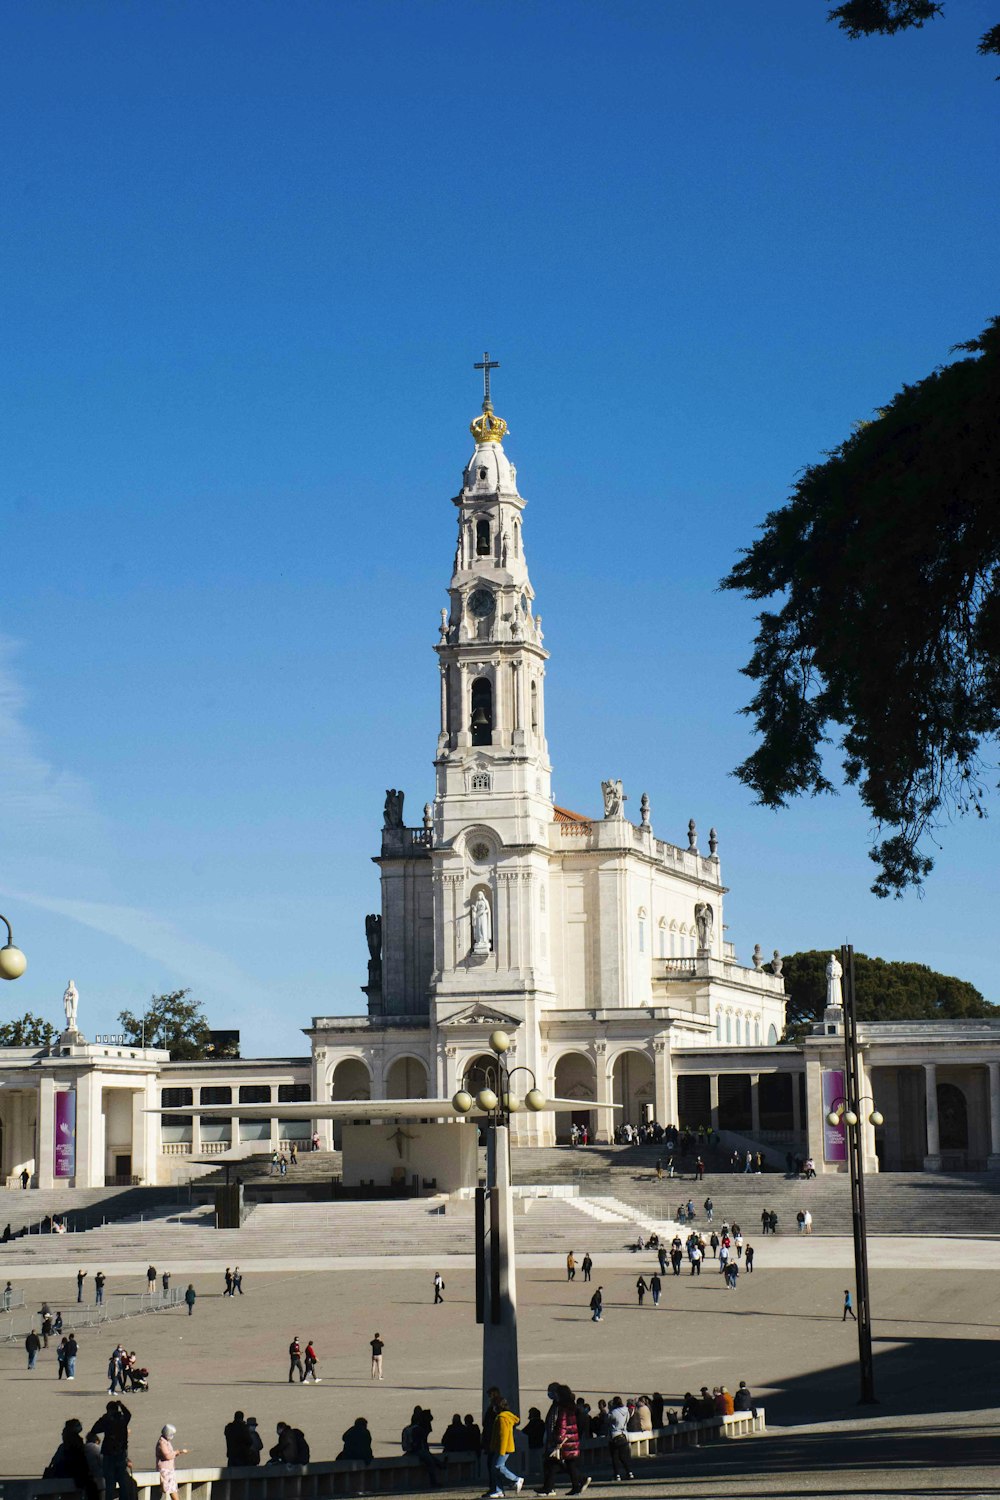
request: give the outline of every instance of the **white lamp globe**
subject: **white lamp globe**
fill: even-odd
[[[492,1032],[489,1039],[489,1045],[492,1051],[498,1054],[502,1054],[509,1050],[511,1044],[511,1040],[508,1034],[500,1028]]]
[[[840,1115],[835,1111],[830,1111],[826,1116],[828,1123],[832,1126],[838,1125],[840,1121]]]
[[[505,1110],[511,1113],[515,1113],[524,1109],[524,1103],[516,1095],[508,1094],[503,1095],[503,1102]]]
[[[884,1117],[881,1112],[876,1109],[872,1111],[869,1117],[869,1120],[872,1125],[877,1127],[884,1124]]]
[[[0,951],[0,978],[7,980],[13,980],[18,978],[25,972],[27,965],[26,957],[21,950],[9,942]]]
[[[464,1115],[468,1113],[473,1108],[474,1102],[473,1097],[466,1090],[460,1090],[452,1097],[452,1104],[457,1113]]]
[[[546,1102],[544,1097],[540,1090],[533,1088],[525,1096],[525,1104],[528,1110],[535,1112],[543,1110],[546,1106]]]
[[[476,1099],[476,1103],[479,1109],[485,1113],[492,1113],[498,1106],[498,1098],[496,1094],[493,1090],[487,1088],[480,1091]]]
[[[858,1123],[858,1115],[852,1109],[848,1109],[845,1113],[846,1122],[851,1126],[856,1126]]]

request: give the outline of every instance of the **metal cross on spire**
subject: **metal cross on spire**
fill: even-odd
[[[500,367],[500,361],[490,361],[489,352],[484,351],[484,361],[474,363],[475,370],[482,370],[484,374],[484,410],[491,402],[490,390],[490,370]]]

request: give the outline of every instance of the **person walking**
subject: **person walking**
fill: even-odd
[[[515,1452],[514,1429],[519,1423],[519,1416],[511,1411],[505,1399],[498,1392],[489,1438],[489,1452],[491,1464],[491,1475],[493,1487],[488,1500],[504,1500],[503,1479],[512,1485],[516,1493],[520,1493],[525,1480],[511,1471],[507,1459]]]
[[[178,1494],[175,1469],[175,1462],[177,1457],[187,1454],[189,1450],[185,1448],[176,1448],[173,1443],[177,1428],[171,1424],[166,1424],[162,1427],[160,1437],[157,1442],[155,1452],[155,1461],[160,1480],[161,1494],[168,1499]]]
[[[703,1158],[699,1155],[696,1159],[696,1178],[699,1182],[704,1180],[705,1170],[705,1164]]]
[[[233,1268],[233,1291],[232,1295],[239,1294],[241,1297],[243,1294],[242,1282],[243,1276],[238,1265]]]
[[[305,1372],[303,1378],[303,1383],[307,1382],[311,1374],[314,1383],[321,1383],[321,1377],[317,1377],[316,1370],[318,1363],[318,1356],[311,1338],[307,1343],[305,1351]]]
[[[383,1377],[383,1356],[384,1344],[378,1331],[376,1331],[374,1337],[370,1342],[371,1354],[371,1378],[381,1381]]]
[[[193,1315],[193,1310],[195,1303],[197,1294],[192,1284],[189,1284],[184,1295],[184,1300],[187,1306],[189,1316]]]
[[[434,1306],[444,1301],[442,1293],[445,1288],[445,1284],[440,1272],[436,1271],[434,1275],[433,1283],[434,1293]]]
[[[147,1269],[146,1275],[147,1281],[147,1292],[152,1293],[156,1290],[157,1272],[155,1267],[151,1263]]]
[[[104,1298],[104,1293],[106,1282],[105,1272],[101,1271],[95,1275],[94,1283],[95,1287],[95,1301],[97,1305],[102,1305]]]
[[[113,1400],[107,1403],[105,1414],[94,1423],[87,1436],[87,1442],[96,1441],[97,1437],[103,1437],[101,1448],[101,1460],[104,1482],[104,1500],[116,1500],[116,1495],[124,1500],[129,1486],[128,1455],[128,1431],[131,1414],[129,1410],[121,1401]]]
[[[719,1247],[719,1260],[720,1272],[725,1275],[729,1259],[729,1247],[724,1239]]]
[[[813,1217],[810,1210],[806,1209],[803,1217],[805,1234],[812,1235]]]
[[[298,1372],[300,1384],[304,1382],[304,1372],[302,1360],[302,1350],[298,1339],[295,1335],[289,1345],[289,1364],[288,1383],[293,1383],[294,1373]]]
[[[798,1225],[798,1231],[800,1234],[804,1231],[805,1225],[805,1213],[801,1208],[796,1215],[796,1221]]]
[[[585,1283],[591,1281],[591,1275],[593,1266],[593,1262],[589,1252],[586,1252],[581,1263],[581,1267],[583,1272],[583,1279]]]
[[[0,1302],[4,1311],[10,1311],[13,1299],[13,1291],[12,1282],[8,1279],[5,1285]]]
[[[615,1480],[631,1480],[635,1477],[631,1469],[631,1450],[627,1432],[629,1417],[628,1409],[621,1396],[616,1396],[612,1401],[609,1410],[608,1449]]]
[[[599,1285],[590,1300],[590,1306],[592,1313],[592,1322],[601,1322],[603,1315],[603,1287]]]
[[[769,1231],[770,1213],[768,1209],[764,1208],[761,1213],[761,1220],[762,1234],[766,1236]]]
[[[745,1269],[748,1274],[751,1274],[753,1270],[754,1250],[752,1246],[748,1244],[745,1249],[744,1262],[745,1260]]]
[[[667,1249],[665,1244],[661,1243],[657,1251],[657,1256],[659,1267],[660,1276],[666,1276]]]
[[[571,1250],[567,1255],[566,1260],[567,1280],[571,1282],[575,1279],[576,1269],[576,1262],[574,1254]]]
[[[846,1321],[849,1315],[853,1321],[857,1321],[853,1308],[852,1295],[849,1289],[845,1289],[844,1294],[843,1312],[842,1321]]]
[[[744,1243],[742,1232],[736,1229],[734,1236],[734,1243],[736,1251],[737,1260],[742,1258]]]
[[[662,1287],[660,1276],[655,1273],[651,1276],[649,1285],[654,1307],[659,1305]]]
[[[703,1258],[703,1253],[698,1243],[694,1243],[691,1247],[689,1255],[690,1265],[690,1273],[692,1276],[696,1275],[700,1277]]]
[[[43,1303],[43,1305],[39,1312],[41,1319],[41,1331],[42,1345],[44,1349],[48,1349],[48,1341],[53,1332],[52,1315],[47,1303]]]
[[[227,1266],[224,1273],[224,1279],[225,1287],[223,1296],[232,1297],[233,1293],[233,1279],[231,1269]]]
[[[27,1354],[28,1362],[27,1367],[29,1371],[34,1369],[36,1366],[37,1355],[41,1347],[41,1342],[35,1329],[31,1329],[25,1340],[25,1347]]]
[[[83,1298],[83,1293],[84,1283],[87,1273],[84,1269],[79,1269],[76,1276],[77,1296],[77,1302],[82,1304]]]
[[[571,1481],[570,1495],[580,1495],[590,1486],[591,1478],[583,1474],[580,1464],[581,1439],[578,1426],[576,1400],[571,1390],[565,1386],[560,1386],[555,1401],[555,1409],[551,1430],[551,1446],[547,1446],[547,1450],[543,1465],[542,1489],[539,1493],[544,1496],[554,1496],[553,1480],[557,1466],[564,1468]]]
[[[636,1282],[636,1287],[639,1307],[643,1307],[644,1299],[648,1287],[644,1277],[641,1273]]]
[[[23,1168],[20,1175],[21,1186],[22,1190],[27,1190],[30,1183],[30,1173],[27,1168]]]
[[[707,1218],[707,1223],[711,1224],[713,1221],[714,1207],[714,1203],[710,1195],[708,1196],[704,1202],[704,1207]]]

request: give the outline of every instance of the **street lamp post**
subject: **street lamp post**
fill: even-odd
[[[0,914],[0,919],[6,927],[8,939],[7,944],[0,948],[0,978],[7,980],[14,980],[22,976],[27,966],[27,961],[23,952],[13,944],[12,929],[8,919]]]
[[[525,1066],[510,1068],[505,1059],[511,1045],[507,1033],[496,1029],[488,1041],[495,1060],[479,1071],[484,1082],[474,1097],[466,1084],[472,1081],[467,1074],[451,1102],[461,1116],[477,1108],[487,1116],[487,1172],[485,1189],[476,1187],[476,1317],[483,1326],[482,1385],[485,1405],[487,1391],[493,1386],[499,1387],[512,1410],[520,1410],[516,1281],[510,1163],[509,1126],[511,1113],[524,1109],[536,1112],[545,1108],[545,1099],[537,1087],[534,1072]],[[522,1101],[512,1091],[512,1079],[519,1073],[526,1073],[532,1082]]]
[[[870,1096],[862,1095],[858,1050],[854,975],[854,951],[852,945],[843,945],[841,954],[846,1066],[845,1071],[846,1099],[835,1102],[826,1119],[834,1125],[844,1122],[850,1175],[856,1283],[860,1382],[860,1404],[876,1404],[872,1347],[870,1297],[867,1252],[867,1227],[865,1206],[862,1103],[867,1099],[873,1106],[867,1118],[873,1126],[882,1125],[883,1119]]]

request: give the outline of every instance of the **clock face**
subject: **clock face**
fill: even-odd
[[[490,590],[483,588],[479,588],[472,593],[468,602],[470,610],[474,615],[481,617],[489,615],[494,610],[494,596]]]

